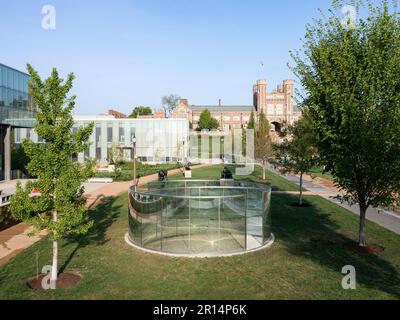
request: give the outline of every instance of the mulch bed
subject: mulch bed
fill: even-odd
[[[78,283],[81,279],[81,276],[77,274],[71,273],[62,273],[58,275],[58,279],[56,283],[56,288],[59,289],[67,289],[72,287]],[[27,282],[27,284],[31,289],[36,290],[45,290],[42,286],[41,282],[42,280],[47,274],[41,274],[38,278],[34,277],[35,278],[30,278]]]
[[[20,221],[16,221],[10,218],[6,218],[1,222],[0,223],[0,231],[6,230],[7,229],[11,227],[20,223]]]
[[[352,242],[348,243],[347,243],[344,245],[345,249],[355,252],[360,253],[368,253],[378,255],[382,253],[385,249],[384,247],[377,245],[373,244],[365,246],[359,246],[358,243]]]

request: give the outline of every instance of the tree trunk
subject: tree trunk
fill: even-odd
[[[303,182],[303,172],[301,172],[300,175],[300,191],[299,202],[299,206],[302,206],[303,204],[303,193],[302,189],[304,188],[302,188]]]
[[[359,246],[363,246],[362,247],[366,246],[366,213],[367,207],[366,209],[365,205],[360,205],[360,213],[359,232]]]
[[[58,242],[59,241],[55,240],[53,242],[53,256],[52,265],[51,278],[50,280],[55,284],[57,280],[58,268]],[[57,210],[54,210],[53,215],[53,221],[56,222],[58,221]]]

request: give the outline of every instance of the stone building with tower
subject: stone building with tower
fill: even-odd
[[[179,106],[172,112],[172,118],[186,118],[191,122],[194,129],[198,126],[200,115],[204,110],[208,109],[213,117],[219,121],[221,130],[226,130],[238,128],[246,128],[252,111],[256,117],[263,111],[270,123],[273,131],[279,131],[281,127],[284,123],[291,124],[298,120],[301,116],[301,112],[297,108],[294,102],[294,80],[285,80],[274,90],[268,93],[266,80],[258,80],[253,87],[253,105],[223,105],[220,100],[218,105],[189,105],[188,99],[181,99]]]

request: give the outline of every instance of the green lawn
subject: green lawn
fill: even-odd
[[[400,293],[400,236],[393,233],[373,223],[367,222],[369,242],[384,246],[386,250],[379,256],[351,252],[344,249],[343,244],[357,238],[358,219],[353,213],[317,196],[305,197],[312,207],[298,208],[289,205],[297,201],[296,197],[285,195],[273,195],[271,207],[272,213],[272,229],[277,239],[271,248],[259,252],[227,258],[193,259],[171,258],[142,252],[128,246],[123,240],[127,229],[127,195],[123,195],[94,209],[91,213],[95,220],[95,225],[88,235],[64,240],[59,251],[62,270],[82,273],[83,278],[77,286],[69,290],[31,291],[24,281],[36,273],[36,253],[39,257],[39,266],[51,263],[51,244],[48,239],[44,239],[18,255],[0,268],[0,299],[193,299],[400,299]],[[341,270],[344,265],[354,265],[357,271],[357,290],[342,290],[341,285],[342,276]],[[282,187],[278,178],[269,174],[271,181]],[[194,177],[199,179],[201,174],[195,170]]]
[[[333,176],[328,172],[324,172],[322,167],[314,167],[308,172],[311,176],[316,177],[318,177],[323,178],[329,180],[333,180]]]
[[[249,176],[239,176],[235,175],[235,167],[231,165],[227,166],[229,167],[234,175],[235,180],[244,180],[256,182],[261,183],[267,183],[272,186],[272,190],[277,191],[299,191],[299,187],[295,184],[289,181],[274,173],[267,171],[266,177],[267,179],[266,181],[262,180],[262,168],[259,166],[255,166],[254,172]],[[198,179],[202,180],[206,179],[211,180],[218,179],[220,178],[220,174],[224,167],[223,165],[216,165],[214,166],[206,167],[199,170],[193,170],[192,175],[192,179]],[[179,180],[184,179],[183,174],[177,174],[167,177],[171,180]]]

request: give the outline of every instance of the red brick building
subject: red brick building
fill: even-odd
[[[241,128],[246,127],[250,118],[251,112],[254,112],[255,117],[263,111],[270,122],[273,130],[278,131],[283,123],[291,124],[296,121],[301,117],[301,113],[296,107],[294,101],[294,80],[284,80],[282,84],[277,86],[277,88],[271,92],[267,91],[267,80],[258,80],[253,87],[253,105],[222,105],[221,102],[217,105],[189,105],[188,99],[181,99],[179,107],[174,110],[172,114],[172,118],[187,118],[192,124],[195,129],[197,126],[201,112],[208,109],[213,117],[219,121],[221,130],[226,130],[234,128]]]

